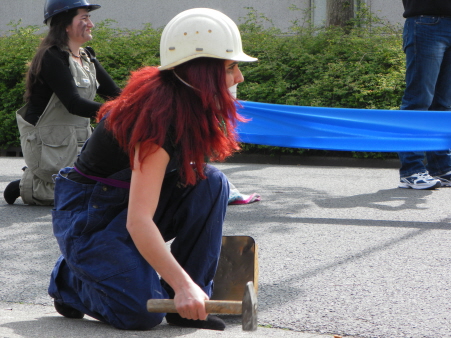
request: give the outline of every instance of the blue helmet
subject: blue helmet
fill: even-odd
[[[101,6],[96,4],[92,4],[87,0],[46,0],[44,11],[44,24],[46,24],[48,19],[62,12],[77,8],[87,8],[91,11],[100,8]]]

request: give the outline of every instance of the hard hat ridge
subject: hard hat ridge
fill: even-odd
[[[208,57],[238,61],[256,61],[257,59],[246,55],[242,50],[242,43],[240,34],[237,26],[228,16],[216,10],[205,8],[194,8],[180,13],[169,22],[164,29],[161,37],[160,48],[160,55],[161,63],[160,70],[164,70],[172,68],[180,64],[199,57]]]

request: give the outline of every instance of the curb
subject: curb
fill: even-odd
[[[23,155],[21,147],[10,147],[6,148],[0,148],[0,157],[23,157]]]
[[[388,159],[384,160],[380,159],[360,159],[349,157],[307,156],[285,155],[272,155],[250,154],[242,154],[238,153],[227,159],[224,163],[235,163],[258,164],[268,164],[291,165],[316,166],[328,166],[349,167],[378,168],[399,169],[400,164],[398,159]]]
[[[388,159],[384,160],[380,159],[359,159],[350,157],[318,156],[277,155],[250,154],[242,153],[237,153],[227,159],[225,163],[265,164],[278,165],[292,165],[315,166],[327,166],[350,167],[375,168],[382,168],[399,169],[400,164],[398,159]],[[0,157],[23,157],[21,147],[10,147],[5,149],[0,149]]]

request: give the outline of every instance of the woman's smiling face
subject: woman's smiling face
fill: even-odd
[[[77,9],[77,15],[73,19],[71,24],[65,28],[68,35],[69,40],[80,44],[81,45],[91,40],[92,39],[91,30],[94,26],[90,18],[90,15],[88,10],[84,8]]]

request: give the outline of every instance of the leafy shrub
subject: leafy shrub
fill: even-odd
[[[20,22],[13,26],[8,35],[4,36],[0,38],[0,131],[0,146],[5,147],[12,145],[16,146],[20,144],[15,116],[15,112],[23,103],[23,95],[25,90],[24,81],[24,77],[26,65],[30,60],[35,51],[35,47],[39,42],[39,37],[34,34],[38,31],[38,27],[33,26],[27,27],[19,27]]]
[[[150,24],[145,25],[143,29],[139,30],[133,30],[117,28],[113,28],[114,20],[105,20],[96,25],[94,34],[94,38],[89,44],[96,52],[97,58],[101,61],[102,65],[108,72],[120,87],[124,87],[128,78],[130,71],[149,65],[154,66],[159,65],[159,43],[161,34],[161,30],[153,29]]]
[[[345,31],[338,28],[318,28],[294,22],[290,32],[282,32],[273,26],[271,21],[250,7],[240,26],[244,49],[248,54],[259,58],[259,62],[240,64],[246,81],[239,86],[238,94],[241,99],[259,102],[307,106],[340,107],[374,109],[398,109],[404,88],[404,60],[400,30],[385,24],[364,12],[360,13],[352,28]],[[4,36],[0,37],[0,148],[19,144],[14,112],[23,104],[24,78],[27,64],[33,56],[41,37],[36,26],[20,27],[20,21]],[[146,65],[158,65],[160,30],[147,25],[140,30],[113,28],[114,21],[106,20],[96,25],[95,38],[90,42],[103,66],[121,88],[125,85],[130,71]],[[293,153],[302,154],[317,153],[309,150],[249,145],[243,145],[243,150],[270,153]],[[385,157],[379,153],[353,153],[357,157]]]
[[[402,37],[400,29],[383,23],[380,19],[373,17],[365,10],[360,13],[352,29],[344,30],[340,28],[315,28],[296,25],[292,26],[292,34],[284,34],[273,27],[264,28],[265,18],[250,10],[244,24],[240,25],[245,51],[251,55],[259,58],[259,62],[239,65],[245,77],[245,82],[239,85],[239,97],[245,100],[270,103],[306,106],[355,108],[370,109],[398,109],[404,89],[405,65],[402,49]],[[318,151],[250,145],[246,145],[243,149],[248,152],[313,154],[317,155]],[[361,153],[351,152],[352,156],[362,158],[377,158],[396,157],[391,153]],[[338,152],[322,152],[329,154]]]
[[[252,101],[307,106],[336,107],[375,109],[398,109],[404,88],[405,65],[400,30],[388,25],[377,27],[357,26],[345,32],[342,28],[317,29],[292,26],[293,34],[284,34],[273,28],[264,29],[262,24],[255,25],[256,14],[250,12],[248,20],[240,26],[245,50],[250,54],[259,58],[259,62],[241,65],[246,81],[239,86],[240,98]]]

